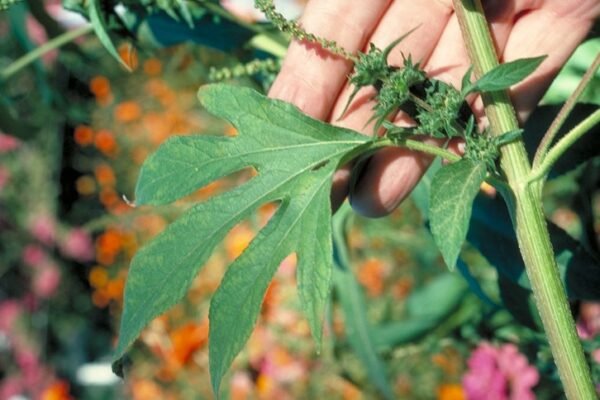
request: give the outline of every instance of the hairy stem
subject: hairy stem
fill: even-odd
[[[460,161],[461,157],[460,156],[450,151],[443,148],[432,145],[427,144],[417,140],[408,139],[404,139],[396,142],[397,146],[405,147],[409,149],[440,157],[445,160],[452,162]]]
[[[47,53],[71,42],[77,38],[85,35],[93,31],[93,27],[91,25],[87,25],[71,31],[68,31],[62,34],[22,56],[6,67],[4,70],[0,71],[0,82],[5,81],[21,70]]]
[[[557,116],[548,129],[541,141],[536,152],[533,163],[534,168],[536,168],[543,162],[547,152],[552,142],[569,115],[575,106],[577,102],[592,79],[600,66],[600,54],[598,54],[592,64],[586,72],[576,89],[565,103]]]
[[[536,167],[535,166],[530,175],[529,181],[532,182],[541,178],[545,178],[550,171],[552,167],[561,156],[581,137],[592,129],[596,124],[600,123],[600,108],[590,115],[564,136],[548,151],[541,164]]]
[[[522,140],[518,140],[501,147],[501,165],[512,191],[513,198],[510,207],[520,249],[532,287],[535,300],[568,399],[595,399],[596,395],[590,372],[577,334],[567,298],[560,277],[551,244],[541,202],[541,192],[537,186],[529,184],[528,179],[531,170]],[[480,77],[499,63],[480,0],[453,0],[455,8],[469,55],[475,67],[476,76]],[[519,128],[514,108],[507,93],[504,90],[483,95],[492,134],[496,136]]]

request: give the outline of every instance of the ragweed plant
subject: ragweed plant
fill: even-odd
[[[375,87],[374,126],[385,133],[371,138],[309,118],[292,105],[268,98],[250,89],[224,85],[208,85],[200,89],[199,98],[208,111],[231,122],[239,130],[236,137],[187,136],[170,139],[143,164],[136,190],[135,205],[170,203],[224,176],[246,168],[254,168],[257,175],[241,186],[193,207],[135,255],[128,275],[115,369],[120,373],[126,352],[149,321],[179,302],[215,247],[235,225],[265,203],[277,203],[277,211],[244,252],[230,266],[212,300],[210,312],[210,366],[213,389],[218,392],[223,377],[249,337],[260,313],[261,302],[280,262],[294,252],[298,258],[297,277],[299,297],[313,335],[319,346],[334,270],[333,250],[340,247],[332,238],[330,193],[332,177],[338,167],[360,156],[386,146],[404,147],[444,158],[451,162],[438,170],[430,183],[427,212],[432,235],[448,268],[455,268],[468,233],[474,201],[484,180],[496,186],[503,195],[514,226],[514,241],[492,230],[490,240],[506,241],[521,251],[522,259],[499,260],[497,268],[522,288],[532,291],[569,399],[586,399],[594,397],[594,388],[575,330],[565,291],[565,287],[572,299],[599,299],[600,275],[594,259],[577,250],[555,229],[548,230],[541,207],[542,186],[554,164],[583,135],[600,122],[600,111],[593,112],[552,146],[552,141],[577,98],[570,100],[570,104],[549,129],[531,165],[526,155],[520,130],[506,90],[532,73],[545,58],[524,59],[499,65],[480,1],[453,0],[474,67],[475,81],[468,71],[460,89],[427,77],[419,63],[406,56],[401,67],[388,65],[388,56],[400,39],[383,50],[371,45],[366,54],[352,54],[333,41],[315,36],[296,22],[286,20],[268,0],[256,0],[256,6],[266,14],[273,26],[297,39],[314,42],[330,52],[355,63],[355,71],[349,80],[355,87],[352,99],[363,86]],[[115,52],[106,32],[107,18],[98,0],[88,0],[89,15],[98,35],[109,51]],[[470,93],[482,94],[491,126],[481,131],[465,100]],[[462,157],[445,149],[447,142],[455,137],[466,140],[466,152]],[[404,112],[415,122],[406,128],[389,122],[399,112]],[[440,139],[440,148],[417,140],[425,135]],[[562,256],[557,258],[552,249],[551,234],[557,244]],[[584,87],[599,65],[598,60],[584,82]],[[369,358],[378,358],[374,346]],[[575,156],[572,165],[585,161]],[[378,385],[387,398],[391,394]],[[513,265],[523,266],[516,274]]]

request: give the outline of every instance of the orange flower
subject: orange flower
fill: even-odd
[[[163,398],[163,395],[160,386],[153,382],[149,380],[135,380],[131,386],[132,396],[134,400],[153,400]]]
[[[97,149],[107,156],[111,157],[115,155],[117,151],[118,147],[115,139],[111,132],[106,130],[102,130],[97,133],[94,142]]]
[[[266,203],[259,208],[258,213],[259,213],[260,225],[261,227],[265,225],[266,225],[269,220],[275,213],[276,212],[279,205],[278,203]]]
[[[103,308],[107,306],[109,304],[110,300],[105,290],[103,289],[96,289],[92,294],[92,302],[95,306],[99,308]]]
[[[384,289],[385,265],[382,260],[373,258],[366,261],[359,267],[358,274],[358,281],[364,286],[367,291],[368,295],[375,297],[381,295]]]
[[[108,229],[96,239],[96,247],[98,252],[102,252],[109,253],[115,255],[121,250],[122,246],[122,238],[120,232],[116,231],[117,230]]]
[[[115,254],[107,252],[101,251],[96,251],[96,255],[95,257],[97,262],[102,265],[107,266],[114,264],[115,260]]]
[[[246,224],[235,226],[225,239],[225,247],[228,257],[232,260],[238,257],[246,248],[254,237],[254,233]]]
[[[110,209],[116,206],[119,202],[119,197],[116,193],[114,189],[110,188],[103,188],[100,193],[99,197],[101,202],[105,208]]]
[[[194,323],[189,323],[178,329],[171,332],[170,337],[172,346],[171,359],[179,366],[186,364],[191,358],[194,352],[205,345],[207,343],[209,327],[208,319],[205,319],[202,323],[198,324]]]
[[[270,396],[275,389],[275,383],[273,378],[266,374],[260,374],[256,381],[256,388],[260,398],[270,398]]]
[[[193,354],[207,343],[209,327],[207,317],[201,324],[189,323],[179,328],[174,330],[169,334],[170,344],[170,348],[159,348],[159,354],[162,353],[165,363],[157,375],[161,380],[170,381],[174,379],[180,371],[182,366],[188,363],[192,358]]]
[[[174,103],[177,98],[177,96],[173,90],[165,83],[159,79],[154,78],[148,81],[146,88],[147,92],[159,100],[164,107],[168,106]]]
[[[233,125],[229,124],[228,124],[225,129],[224,132],[225,136],[234,137],[238,135],[238,131],[237,130]]]
[[[343,380],[343,390],[342,395],[344,400],[357,400],[362,398],[362,394],[359,388],[351,383],[347,381]]]
[[[78,193],[84,196],[88,196],[94,193],[96,189],[96,185],[94,179],[87,175],[79,177],[76,181],[76,189]]]
[[[398,280],[392,287],[391,291],[394,298],[399,300],[407,297],[411,290],[413,286],[413,282],[412,278],[408,277],[404,277]]]
[[[121,233],[121,242],[122,248],[126,253],[128,257],[133,257],[138,247],[137,239],[134,233],[131,232]]]
[[[95,76],[90,82],[90,89],[97,99],[108,98],[111,94],[111,88],[109,80],[103,76]]]
[[[144,62],[143,68],[145,73],[150,76],[154,76],[160,74],[162,70],[162,64],[158,59],[154,58],[150,58]]]
[[[218,180],[210,183],[198,190],[194,195],[194,199],[198,200],[198,201],[207,199],[212,196],[217,192],[223,187],[224,181],[222,180]]]
[[[137,52],[134,47],[130,44],[126,43],[119,46],[118,51],[119,55],[122,60],[131,70],[135,70],[138,65],[138,59]]]
[[[101,163],[94,168],[94,173],[98,182],[102,186],[115,186],[116,180],[113,170],[109,164],[105,163]]]
[[[134,221],[134,225],[140,233],[142,237],[148,238],[157,234],[164,229],[167,223],[164,218],[158,215],[143,215],[138,217]]]
[[[97,288],[102,288],[106,286],[109,280],[107,271],[102,266],[96,266],[90,271],[88,279],[92,287]]]
[[[161,80],[156,78],[154,79],[150,79],[146,84],[146,89],[150,95],[157,97],[166,90],[169,90],[165,83]]]
[[[132,151],[131,153],[131,157],[135,164],[140,165],[142,164],[147,157],[149,153],[148,149],[145,148],[140,146],[136,146]]]
[[[110,281],[109,281],[106,287],[106,293],[109,298],[116,301],[121,301],[123,297],[125,281],[124,281],[123,277],[119,277],[115,279]]]
[[[119,104],[115,107],[114,114],[116,120],[123,123],[127,123],[132,122],[140,118],[142,114],[142,110],[140,106],[137,102],[133,101],[127,101]]]
[[[444,352],[432,355],[432,362],[443,370],[445,376],[455,376],[461,373],[462,359],[459,353],[455,349],[448,348]]]
[[[445,384],[438,387],[437,394],[437,400],[464,400],[467,399],[461,386],[457,384]]]
[[[42,400],[70,400],[72,399],[69,393],[69,386],[67,382],[61,381],[57,381],[45,389],[41,397]]]
[[[273,308],[277,305],[277,292],[278,284],[276,280],[273,280],[269,285],[265,294],[262,305],[261,313],[264,315],[268,315]]]
[[[81,146],[87,146],[93,144],[94,140],[94,133],[92,129],[88,126],[84,125],[80,125],[75,128],[74,134],[74,138],[77,144]]]

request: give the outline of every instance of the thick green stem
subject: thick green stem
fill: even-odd
[[[536,302],[565,391],[568,399],[597,399],[590,372],[577,334],[567,298],[559,274],[542,209],[540,187],[529,183],[530,166],[523,143],[519,140],[501,147],[501,165],[512,191],[511,210],[518,241]],[[476,77],[480,77],[499,63],[480,0],[453,0],[467,49],[475,68]],[[487,94],[483,96],[487,116],[489,120],[492,134],[496,136],[518,129],[518,124],[513,106],[507,93],[503,91]]]

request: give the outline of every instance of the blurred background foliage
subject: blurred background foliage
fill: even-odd
[[[218,75],[266,91],[288,39],[268,26],[243,2],[160,0],[109,2],[64,1],[64,6],[88,16],[90,3],[97,3],[104,12],[92,28],[110,34],[116,55],[132,72],[128,72],[108,54],[81,16],[64,10],[59,2],[25,0],[0,13],[0,327],[0,399],[185,399],[212,398],[208,372],[208,304],[227,265],[238,256],[273,212],[274,206],[263,206],[254,217],[235,227],[198,277],[184,301],[149,325],[133,350],[124,383],[110,373],[110,353],[116,335],[128,265],[136,250],[192,204],[247,180],[250,172],[244,171],[210,185],[171,206],[134,208],[131,199],[140,165],[165,139],[174,134],[236,135],[235,129],[205,113],[196,102],[196,89]],[[532,313],[529,293],[494,269],[473,245],[463,253],[458,273],[447,272],[428,231],[424,211],[428,180],[427,176],[413,196],[387,219],[369,220],[354,215],[344,207],[335,219],[337,266],[322,355],[317,355],[295,293],[295,258],[286,258],[267,293],[258,326],[226,380],[224,397],[233,399],[360,398],[455,399],[474,398],[487,381],[501,382],[514,397],[535,394],[539,399],[560,399],[560,385],[544,338]],[[598,157],[549,182],[545,205],[551,220],[581,242],[590,254],[598,255],[600,223],[599,161]],[[544,97],[545,105],[564,102],[600,49],[600,39],[594,38],[582,44]],[[11,70],[25,53],[83,27],[79,38],[21,68]],[[590,355],[596,379],[600,380],[597,328],[579,324],[580,334]],[[584,102],[600,105],[600,78],[598,74],[584,95]],[[303,4],[289,1],[280,3],[290,17],[299,14]],[[274,59],[267,69],[243,64],[256,60]],[[483,187],[482,202],[493,201],[494,192]]]

